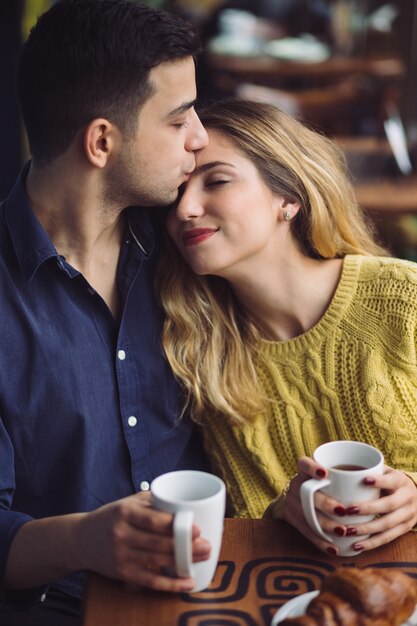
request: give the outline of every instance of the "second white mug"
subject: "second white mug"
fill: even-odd
[[[208,473],[190,470],[181,470],[164,474],[154,479],[151,485],[152,500],[153,506],[157,509],[174,514],[174,530],[176,569],[176,574],[181,577],[193,577],[196,583],[193,591],[200,591],[208,587],[215,573],[221,546],[225,509],[226,489],[223,481],[218,477]],[[211,543],[211,553],[208,560],[192,564],[191,542],[192,526],[194,522],[201,530],[201,536]]]

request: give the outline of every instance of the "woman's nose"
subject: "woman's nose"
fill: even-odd
[[[183,194],[177,205],[176,210],[176,217],[180,220],[187,221],[196,217],[200,217],[204,213],[204,209],[198,197],[198,194],[192,192],[186,189]]]

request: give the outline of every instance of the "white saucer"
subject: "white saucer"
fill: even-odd
[[[281,621],[288,617],[295,617],[305,615],[306,610],[308,605],[313,598],[318,595],[319,591],[308,592],[300,595],[294,598],[289,601],[279,609],[272,619],[271,626],[278,626]],[[407,621],[401,626],[417,626],[417,608]]]
[[[315,590],[315,591],[308,592],[300,595],[290,600],[280,608],[274,616],[270,626],[276,626],[283,620],[288,617],[292,617],[301,616],[305,614],[308,605],[312,599],[318,595],[319,591]]]

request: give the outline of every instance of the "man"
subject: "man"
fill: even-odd
[[[0,527],[0,565],[5,601],[32,607],[21,615],[5,606],[0,611],[0,622],[12,626],[19,624],[72,624],[78,612],[85,569],[161,590],[186,591],[192,588],[192,580],[168,578],[163,569],[173,564],[172,518],[150,508],[147,490],[155,475],[183,467],[204,468],[204,460],[199,441],[186,419],[178,419],[181,397],[163,356],[159,340],[161,313],[154,298],[152,280],[156,242],[148,212],[132,205],[151,207],[172,202],[195,165],[194,151],[206,145],[207,137],[193,107],[196,98],[194,60],[200,46],[190,26],[173,15],[123,0],[62,0],[40,17],[25,46],[18,71],[18,92],[32,156],[7,200],[0,206]],[[210,547],[195,528],[193,550],[195,560],[207,559]]]

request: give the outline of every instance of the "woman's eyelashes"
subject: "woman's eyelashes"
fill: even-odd
[[[228,179],[215,179],[217,180],[213,180],[206,182],[205,186],[208,187],[212,187],[225,184],[231,181]]]

